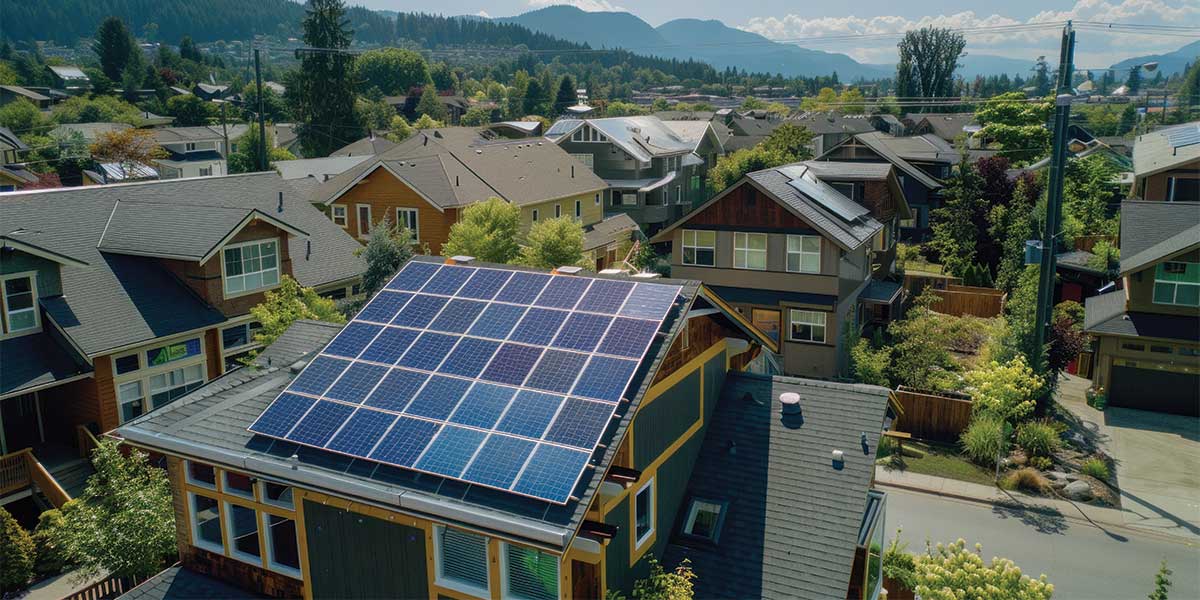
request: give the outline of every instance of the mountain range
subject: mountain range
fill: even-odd
[[[1157,70],[1167,75],[1184,71],[1187,66],[1200,58],[1200,40],[1188,44],[1177,50],[1164,54],[1140,56],[1126,59],[1109,67],[1114,70],[1127,70],[1134,66],[1151,62],[1158,62]]]

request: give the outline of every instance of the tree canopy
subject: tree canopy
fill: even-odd
[[[532,224],[524,245],[522,246],[518,262],[527,266],[546,269],[568,266],[583,265],[583,229],[577,221],[569,217],[561,217],[538,221]]]
[[[484,262],[501,263],[510,263],[518,257],[521,250],[519,242],[520,232],[520,207],[498,198],[493,197],[486,201],[473,204],[465,208],[460,219],[451,226],[447,242],[443,246],[442,253],[448,256],[461,255],[472,256]]]
[[[322,157],[362,135],[363,131],[355,111],[356,88],[353,70],[353,57],[350,53],[323,51],[304,53],[301,59],[301,69],[290,72],[285,80],[286,88],[285,96],[298,123],[296,132],[306,156]],[[311,0],[302,23],[304,43],[310,47],[339,50],[349,49],[353,33],[345,18],[344,0]]]
[[[369,240],[362,254],[367,266],[363,276],[363,289],[367,297],[371,297],[386,284],[402,265],[412,258],[413,254],[412,250],[413,234],[402,222],[393,226],[386,215],[382,220],[372,225]]]
[[[382,48],[365,52],[356,59],[355,72],[366,88],[377,87],[386,95],[407,95],[411,89],[433,84],[428,65],[424,58],[417,52],[396,48]]]
[[[940,98],[954,96],[954,73],[966,44],[964,36],[949,29],[928,26],[917,30],[907,31],[898,46],[899,54],[896,77],[897,96],[902,97]]]
[[[250,309],[251,315],[263,325],[254,336],[254,342],[267,347],[288,329],[294,321],[303,319],[323,321],[340,324],[345,322],[345,318],[338,310],[335,301],[319,296],[312,288],[304,288],[290,276],[283,274],[279,287],[266,292],[264,301]]]

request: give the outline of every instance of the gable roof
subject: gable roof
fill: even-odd
[[[273,163],[275,168],[285,180],[313,177],[320,183],[332,176],[338,175],[371,158],[370,155],[355,155],[353,156],[332,156],[321,158],[300,159],[279,161]]]
[[[370,156],[380,154],[397,146],[397,144],[383,137],[371,135],[352,142],[334,151],[329,155],[333,157]]]
[[[13,85],[0,85],[0,89],[8,91],[14,94],[22,96],[34,102],[41,102],[50,101],[49,97],[21,86]]]
[[[825,152],[818,160],[839,160],[834,158],[827,158],[835,150],[853,141],[863,144],[873,151],[883,160],[891,163],[906,175],[915,179],[930,189],[940,189],[944,187],[942,183],[911,163],[894,150],[887,141],[898,139],[880,132],[870,132],[868,133],[858,134],[836,145]]]
[[[1121,252],[1120,273],[1124,275],[1196,247],[1200,247],[1200,202],[1173,202],[1126,200],[1121,206],[1120,245]]]
[[[1172,169],[1181,164],[1200,159],[1200,122],[1192,122],[1176,126],[1169,127],[1138,136],[1133,147],[1133,160],[1135,176],[1141,177]]]
[[[641,162],[648,162],[654,157],[671,156],[690,151],[694,148],[694,144],[682,138],[662,121],[655,116],[627,116],[593,119],[563,119],[553,124],[544,136],[558,144],[569,139],[570,134],[586,123],[606,136],[610,141]]]
[[[1200,342],[1200,317],[1196,316],[1126,311],[1125,290],[1118,290],[1085,299],[1085,313],[1084,328],[1085,332],[1128,337],[1144,337],[1181,340],[1191,342]]]
[[[52,320],[89,357],[127,346],[220,323],[226,318],[204,302],[155,260],[105,251],[99,247],[117,203],[148,203],[176,215],[198,212],[186,222],[150,218],[134,213],[146,238],[165,240],[173,236],[190,238],[192,229],[207,230],[206,211],[188,207],[215,208],[214,214],[239,210],[243,216],[254,210],[309,234],[288,238],[294,278],[303,285],[309,287],[350,280],[362,274],[364,261],[353,253],[362,246],[294,192],[275,172],[217,177],[207,177],[9,193],[0,196],[0,222],[9,232],[6,236],[33,243],[83,263],[61,267],[63,295],[38,299]],[[122,243],[136,244],[136,226],[121,235]],[[279,193],[283,192],[283,211],[278,211]],[[18,229],[31,235],[12,235]]]
[[[156,128],[152,130],[154,139],[158,144],[180,143],[202,141],[218,141],[223,140],[224,134],[218,127],[204,126],[185,126],[183,127],[172,127]],[[235,139],[236,135],[229,133],[230,140]]]
[[[797,598],[817,600],[846,597],[860,531],[868,501],[876,453],[888,401],[888,390],[881,387],[729,372],[687,486],[687,497],[726,503],[717,544],[699,544],[673,538],[664,559],[668,569],[689,558],[695,571],[703,575],[694,581],[696,598]],[[781,415],[779,396],[788,391],[801,396],[802,420]],[[832,465],[831,450],[842,449],[845,458],[840,469]],[[660,535],[668,534],[671,524],[662,524]]]
[[[914,129],[919,128],[923,125],[928,126],[934,136],[947,141],[952,141],[964,133],[964,128],[970,125],[976,124],[974,113],[910,113],[905,116],[905,120],[912,122]]]
[[[57,76],[65,81],[74,80],[90,81],[89,77],[82,71],[80,67],[72,65],[48,65],[47,68]]]
[[[484,140],[475,128],[450,127],[422,131],[393,148],[325,182],[316,192],[315,199],[326,204],[333,202],[358,182],[382,167],[426,198],[431,204],[440,209],[467,205],[494,197],[522,206],[606,189],[607,184],[589,169],[557,145],[538,138]]]
[[[724,152],[722,142],[709,121],[689,120],[679,120],[671,121],[665,120],[661,121],[682,140],[692,144],[692,151],[696,153],[704,140],[708,135],[715,141],[718,152]]]
[[[618,241],[627,240],[631,232],[640,231],[639,227],[627,213],[619,213],[594,224],[584,232],[583,250],[587,251],[596,249]]]
[[[790,118],[789,121],[795,124],[804,126],[815,134],[820,135],[843,133],[851,135],[873,131],[874,127],[868,115],[859,114],[855,115],[845,115],[834,111],[824,112],[814,111]]]
[[[304,231],[259,210],[251,208],[136,201],[122,201],[117,199],[96,247],[103,252],[189,261],[206,262],[243,228],[255,220],[262,220],[294,236],[308,236]],[[180,227],[162,227],[163,223],[186,224]]]

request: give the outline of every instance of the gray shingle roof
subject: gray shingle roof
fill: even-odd
[[[883,226],[871,216],[867,215],[850,222],[839,218],[814,199],[801,192],[789,184],[793,178],[776,168],[746,174],[747,176],[778,201],[789,207],[792,211],[835,242],[849,249],[854,249],[869,241]],[[840,195],[837,191],[829,187],[828,192]]]
[[[1200,317],[1126,311],[1125,294],[1124,289],[1088,298],[1085,301],[1085,313],[1084,328],[1088,333],[1115,335],[1131,337],[1145,337],[1182,340],[1193,342],[1200,341]]]
[[[7,396],[91,371],[85,360],[69,349],[55,342],[47,331],[0,340],[0,358],[3,362],[3,367],[0,371],[0,396]]]
[[[803,164],[811,168],[819,178],[833,180],[885,180],[892,169],[892,165],[887,163],[823,161],[804,161]]]
[[[373,156],[394,148],[397,144],[383,137],[369,136],[355,141],[334,151],[329,156],[334,157],[367,156]]]
[[[584,242],[583,246],[585,251],[596,249],[621,240],[627,240],[632,232],[639,231],[639,227],[627,213],[619,213],[591,226],[584,234]]]
[[[942,183],[912,164],[893,147],[893,141],[899,139],[879,132],[871,132],[855,135],[854,139],[867,146],[877,153],[881,158],[891,163],[907,175],[919,181],[929,189],[939,189],[943,187]]]
[[[232,586],[214,578],[196,572],[181,566],[176,565],[157,574],[117,598],[121,600],[207,600],[211,599],[234,600],[246,600],[264,597]]]
[[[272,164],[285,180],[297,179],[311,176],[322,182],[327,178],[338,175],[369,159],[370,155],[356,155],[352,156],[333,156],[321,158],[302,159],[279,161]]]
[[[1171,142],[1171,135],[1187,128],[1194,130],[1200,128],[1200,122],[1192,122],[1151,132],[1137,137],[1133,149],[1134,172],[1139,177],[1174,168],[1184,163],[1200,159],[1200,143],[1176,147]]]
[[[190,142],[201,141],[216,141],[223,140],[224,135],[220,127],[200,126],[184,126],[180,127],[153,128],[154,140],[160,144]],[[232,132],[229,138],[234,139]]]
[[[859,530],[868,498],[875,457],[887,403],[888,390],[878,387],[736,373],[729,373],[688,485],[688,495],[728,503],[717,545],[702,545],[675,540],[667,549],[665,563],[672,567],[686,557],[700,576],[694,581],[696,598],[800,598],[818,600],[846,597]],[[802,419],[782,418],[778,396],[785,391],[801,395]],[[839,470],[833,467],[831,453],[835,449],[844,451],[844,466]],[[860,436],[866,433],[867,450],[861,446]]]
[[[0,221],[8,231],[23,229],[33,233],[30,242],[84,262],[88,265],[62,267],[63,295],[39,300],[48,313],[70,338],[89,356],[127,345],[223,322],[225,316],[206,304],[152,259],[103,252],[98,246],[117,201],[156,203],[172,214],[179,214],[174,207],[204,205],[224,214],[224,209],[257,210],[309,234],[307,238],[291,235],[288,240],[294,277],[304,286],[315,286],[352,279],[362,274],[363,260],[353,254],[361,245],[304,200],[274,172],[232,176],[198,178],[11,193],[0,196]],[[138,219],[145,226],[144,235],[158,239],[191,235],[193,229],[206,229],[206,217],[198,216],[199,221],[180,222],[163,219]],[[284,194],[284,211],[277,210],[281,190]]]
[[[874,131],[869,115],[845,115],[835,112],[811,112],[788,119],[795,124],[801,125],[818,135],[843,133],[850,134],[864,133]]]
[[[952,141],[964,133],[963,128],[976,123],[974,113],[910,113],[904,117],[914,123],[914,127],[918,126],[923,122],[927,122],[934,135],[946,141]]]
[[[1200,203],[1126,200],[1122,203],[1120,241],[1121,257],[1120,268],[1122,275],[1138,270],[1165,258],[1200,244]]]
[[[555,123],[545,136],[554,140],[559,140],[585,122],[589,124],[609,138],[612,142],[640,161],[647,162],[658,156],[671,156],[694,149],[694,144],[681,138],[659,118],[652,116],[625,116],[583,120],[573,119],[564,119]]]

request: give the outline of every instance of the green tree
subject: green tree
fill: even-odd
[[[865,108],[865,99],[861,91],[857,88],[851,87],[841,92],[838,96],[838,102],[840,111],[845,114],[858,114],[864,112]]]
[[[7,128],[22,138],[32,135],[39,135],[49,129],[49,124],[35,105],[23,98],[19,98],[0,107],[0,126]]]
[[[1191,118],[1192,114],[1200,104],[1200,59],[1196,59],[1190,64],[1186,70],[1179,89],[1176,94],[1176,102],[1181,107],[1186,107],[1185,118]]]
[[[375,86],[388,95],[407,95],[411,89],[424,87],[433,84],[428,64],[420,54],[411,50],[395,48],[381,48],[363,53],[356,61],[355,67],[357,76],[367,88]]]
[[[97,161],[115,163],[126,176],[140,165],[151,165],[156,159],[165,158],[168,154],[155,142],[152,131],[140,129],[128,129],[101,133],[90,147],[91,154]]]
[[[986,210],[981,197],[982,180],[963,152],[963,157],[958,166],[957,171],[947,184],[943,194],[944,201],[942,206],[932,211],[932,238],[930,245],[938,252],[941,262],[951,274],[961,277],[965,275],[967,268],[975,263],[978,238],[977,216]]]
[[[95,470],[77,504],[64,514],[64,524],[56,530],[61,537],[56,543],[63,549],[71,564],[75,564],[84,576],[93,576],[104,573],[120,577],[144,578],[155,574],[172,561],[176,550],[174,511],[169,481],[165,471],[150,464],[146,453],[136,449],[123,452],[118,441],[104,438],[91,456]]]
[[[382,131],[389,128],[392,116],[397,116],[394,108],[382,100],[373,101],[363,98],[359,98],[356,102],[356,110],[363,127],[372,131]]]
[[[122,20],[116,16],[111,16],[102,21],[96,33],[92,49],[97,55],[103,71],[108,78],[115,81],[121,80],[126,68],[131,64],[138,64],[141,55],[141,51],[136,41]]]
[[[294,321],[303,319],[342,324],[346,319],[338,310],[335,301],[320,296],[311,288],[304,288],[289,275],[282,275],[279,287],[266,292],[264,301],[250,309],[251,315],[263,325],[254,336],[254,341],[264,346],[268,346],[287,330]]]
[[[0,591],[6,592],[23,589],[32,577],[35,558],[35,545],[30,535],[5,508],[0,507]]]
[[[62,123],[117,122],[129,124],[138,127],[141,123],[141,110],[136,106],[114,96],[95,96],[91,98],[77,96],[68,99],[54,106],[52,110],[52,117],[55,122]]]
[[[964,378],[966,386],[965,390],[972,398],[972,408],[974,415],[984,414],[994,416],[1010,423],[1014,423],[1029,415],[1035,407],[1035,395],[1041,390],[1042,381],[1031,369],[1024,356],[1018,355],[1006,363],[994,361],[965,373]]]
[[[203,62],[203,57],[200,51],[190,36],[184,35],[180,41],[179,46],[179,54],[182,59],[199,62]]]
[[[1132,131],[1136,128],[1139,117],[1134,104],[1130,103],[1125,105],[1121,112],[1117,129],[1116,135],[1124,135]]]
[[[305,156],[320,157],[329,155],[332,151],[361,136],[363,132],[354,108],[356,96],[352,54],[336,51],[349,49],[353,33],[345,17],[344,0],[310,0],[302,24],[303,40],[308,47],[336,50],[303,53],[299,70],[291,71],[285,82],[286,88],[285,97],[297,122],[296,132]]]
[[[525,94],[522,102],[523,112],[527,114],[545,114],[549,111],[543,110],[546,108],[544,104],[547,91],[537,79],[531,79],[525,90]]]
[[[484,262],[499,263],[503,264],[513,262],[520,254],[520,207],[493,196],[486,201],[472,204],[465,208],[460,219],[451,226],[447,241],[443,246],[442,253],[448,256],[461,255],[472,256]]]
[[[233,141],[238,150],[228,155],[228,169],[230,174],[245,173],[256,171],[257,157],[260,150],[258,125],[252,122],[246,132]],[[266,140],[268,169],[274,169],[274,163],[280,161],[295,160],[296,158],[292,153],[282,148],[275,147],[273,128],[268,125],[266,129]]]
[[[880,348],[874,348],[870,340],[861,337],[850,350],[850,356],[852,371],[856,380],[862,383],[890,387],[890,382],[887,376],[887,371],[891,358],[891,349],[886,347]]]
[[[519,262],[527,266],[550,269],[562,266],[574,266],[583,264],[583,230],[580,223],[569,217],[562,217],[536,221],[531,227],[520,253]]]
[[[649,556],[650,573],[646,578],[638,580],[634,583],[633,596],[634,600],[691,600],[694,596],[694,586],[693,581],[697,575],[692,571],[689,559],[684,559],[680,565],[670,572],[665,571],[662,566],[654,556]]]
[[[630,116],[638,116],[648,114],[647,110],[643,107],[632,103],[620,101],[611,101],[606,104],[604,111],[605,116],[609,117]]]
[[[992,98],[980,104],[974,116],[982,129],[978,135],[984,139],[992,140],[1000,150],[1000,154],[1016,162],[1035,160],[1047,154],[1050,146],[1050,132],[1046,126],[1053,108],[1051,101],[1028,101],[1022,92],[1009,92]]]
[[[741,111],[759,110],[766,109],[767,105],[767,102],[753,96],[746,96],[741,105],[739,106]]]
[[[918,30],[906,32],[904,37],[898,45],[899,55],[896,77],[897,96],[903,97],[938,98],[954,96],[954,74],[966,43],[963,35],[949,29],[929,27],[924,27]]]
[[[790,161],[787,156],[777,151],[768,150],[760,145],[753,148],[744,148],[718,158],[717,163],[708,171],[708,188],[716,194],[735,183],[748,173],[785,164]]]
[[[1167,561],[1163,559],[1155,576],[1155,586],[1153,591],[1148,596],[1149,600],[1168,600],[1168,593],[1172,583],[1169,579],[1173,572],[1167,565]]]
[[[1051,92],[1051,82],[1049,66],[1044,56],[1038,56],[1035,65],[1035,75],[1031,82],[1036,96],[1048,96]]]
[[[947,335],[944,317],[933,311],[931,307],[939,298],[933,290],[928,290],[915,299],[904,318],[891,323],[888,330],[893,339],[891,363],[888,370],[889,379],[894,383],[925,390],[951,390],[956,384],[955,370],[957,365],[949,350],[951,338]]]
[[[1138,65],[1131,68],[1125,85],[1127,88],[1127,95],[1132,96],[1136,96],[1140,91],[1142,86],[1141,67],[1142,66]]]
[[[651,113],[665,111],[671,107],[665,97],[657,97],[651,104],[650,109]]]
[[[166,104],[168,114],[175,117],[174,126],[196,126],[209,124],[212,115],[211,104],[192,94],[174,96],[168,99]]]
[[[269,86],[263,86],[263,112],[266,120],[277,123],[291,121],[291,116],[287,104],[282,96]],[[247,119],[251,120],[255,119],[259,109],[257,87],[255,83],[251,82],[242,87],[243,104]],[[219,113],[214,110],[214,115]]]
[[[1079,235],[1115,235],[1120,219],[1108,217],[1108,206],[1120,202],[1119,172],[1109,160],[1097,153],[1078,159],[1071,159],[1067,163],[1064,175],[1063,200],[1064,229],[1072,237]]]
[[[443,127],[445,123],[434,119],[427,114],[421,114],[419,118],[411,124],[413,130],[423,130]]]
[[[369,239],[362,254],[367,267],[363,274],[363,288],[367,297],[371,297],[384,286],[413,255],[412,248],[413,234],[401,223],[393,227],[386,216],[372,226]]]
[[[761,144],[764,150],[771,153],[777,153],[788,162],[807,160],[812,158],[812,150],[811,146],[814,135],[810,130],[803,126],[788,123],[784,123],[773,130]]]
[[[1026,364],[1037,365],[1042,355],[1042,349],[1036,347],[1035,340],[1036,311],[1039,265],[1033,264],[1025,267],[1005,304],[1005,314],[1010,334],[1004,340],[1007,355],[1003,360],[1019,354],[1024,356]]]
[[[416,114],[426,116],[437,121],[445,121],[447,118],[447,110],[444,104],[440,101],[436,90],[433,85],[426,85],[421,95],[420,99],[415,109]]]
[[[404,118],[403,116],[395,115],[390,120],[388,133],[384,136],[391,141],[398,143],[406,139],[411,136],[414,130]]]
[[[460,125],[465,126],[483,126],[491,123],[491,111],[482,107],[474,106],[467,110],[460,120]]]
[[[992,224],[991,237],[995,240],[1001,240],[1002,248],[995,281],[996,287],[1008,294],[1016,287],[1025,268],[1025,242],[1035,237],[1032,214],[1037,197],[1041,194],[1039,185],[1033,177],[1024,177],[1017,180],[1010,205],[1000,210],[993,209],[991,219]]]
[[[554,103],[554,114],[563,114],[567,108],[575,104],[577,100],[575,83],[569,75],[564,75],[560,81]]]
[[[917,556],[915,568],[916,593],[925,600],[1050,600],[1055,587],[1048,582],[1045,574],[1034,580],[1023,573],[1011,560],[1003,558],[993,558],[989,564],[983,560],[981,546],[976,544],[974,553],[966,549],[964,540],[960,539],[950,544],[928,547],[926,553]]]

